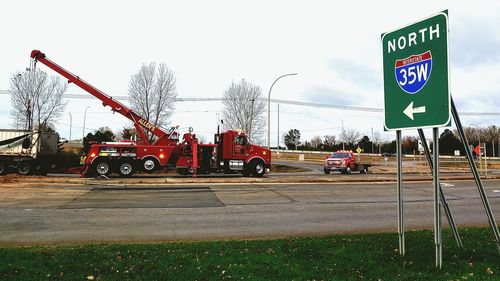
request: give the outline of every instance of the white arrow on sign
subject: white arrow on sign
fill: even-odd
[[[422,106],[414,108],[413,105],[413,100],[406,108],[403,112],[406,115],[412,120],[414,120],[414,118],[413,114],[418,113],[425,113],[426,111],[426,107],[424,106]]]

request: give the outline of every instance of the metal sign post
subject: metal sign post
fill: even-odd
[[[458,247],[463,249],[463,244],[461,240],[457,227],[450,209],[446,201],[441,185],[439,184],[440,201],[442,206],[444,210],[449,224],[452,231]],[[426,156],[427,161],[432,173],[434,173],[434,168],[433,161],[424,133],[422,129],[418,129],[420,140],[422,144],[422,149]]]
[[[486,194],[479,174],[477,170],[471,150],[467,140],[459,117],[458,113],[452,98],[451,100],[451,111],[462,143],[464,147],[471,171],[473,175],[486,213],[488,218],[488,221],[494,235],[498,250],[500,253],[500,234],[492,211]]]
[[[437,128],[433,128],[433,158],[434,164],[433,168],[434,182],[433,180],[434,186],[434,233],[436,260],[436,267],[440,269],[442,268],[442,253],[441,220],[440,195],[439,188],[440,190],[439,171],[439,128],[435,127]]]
[[[397,188],[398,208],[397,206],[398,214],[398,225],[399,247],[399,254],[404,257],[405,253],[405,244],[404,221],[404,211],[403,207],[402,184],[402,168],[401,135],[401,129],[396,132],[396,143],[397,165]]]

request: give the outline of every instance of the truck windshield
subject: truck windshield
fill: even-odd
[[[234,139],[235,144],[244,145],[246,144],[246,140],[245,136],[236,136]]]
[[[349,158],[349,153],[343,153],[335,152],[333,153],[332,153],[331,157],[334,158]]]

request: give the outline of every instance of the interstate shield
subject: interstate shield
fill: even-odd
[[[432,56],[430,51],[427,51],[421,54],[413,55],[403,59],[399,59],[395,61],[395,74],[397,83],[402,90],[409,94],[415,94],[419,92],[425,85],[430,77],[432,68]]]

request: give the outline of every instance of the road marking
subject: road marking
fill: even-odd
[[[493,190],[494,193],[500,193],[500,190]]]
[[[441,183],[442,186],[447,187],[451,187],[456,186],[454,184],[446,183]]]

